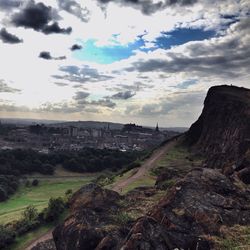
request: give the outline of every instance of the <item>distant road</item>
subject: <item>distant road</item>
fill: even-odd
[[[113,191],[120,192],[126,187],[137,180],[143,178],[148,171],[156,166],[156,165],[162,158],[162,157],[166,155],[170,148],[171,148],[177,144],[178,140],[179,139],[173,139],[168,142],[163,146],[159,148],[154,151],[150,158],[145,161],[134,175],[131,176],[124,180],[121,180],[116,183],[115,184],[112,189]]]

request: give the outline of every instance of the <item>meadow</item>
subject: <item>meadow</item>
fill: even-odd
[[[38,179],[39,181],[38,186],[32,186],[28,187],[24,184],[20,185],[20,186],[16,193],[10,197],[7,201],[0,203],[0,223],[4,224],[20,218],[24,210],[28,205],[32,205],[36,207],[40,211],[46,207],[47,207],[48,202],[51,197],[55,198],[60,196],[64,196],[65,192],[70,189],[74,192],[82,186],[92,181],[94,177],[93,175],[89,176],[80,175],[74,176],[69,175],[65,176],[56,175],[54,176],[45,177],[43,176],[32,176],[28,177],[29,180]]]

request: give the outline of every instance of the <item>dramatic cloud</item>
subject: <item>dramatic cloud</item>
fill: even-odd
[[[23,1],[15,0],[0,0],[0,9],[3,10],[11,10],[9,9],[20,7],[20,6]]]
[[[77,44],[76,44],[72,45],[73,46],[69,49],[72,51],[78,50],[82,49],[82,46]]]
[[[66,58],[66,56],[54,57],[51,56],[50,52],[44,51],[42,52],[40,52],[39,57],[40,58],[47,60],[65,60]]]
[[[41,2],[37,3],[34,2],[34,0],[30,0],[19,12],[14,14],[12,17],[12,22],[18,27],[31,28],[37,31],[40,31],[46,34],[58,33],[69,34],[71,33],[72,29],[71,27],[65,29],[61,28],[60,28],[58,23],[54,21],[52,24],[50,24],[57,15],[55,11],[50,6],[46,6],[45,4]]]
[[[154,72],[174,73],[185,72],[196,73],[201,76],[210,75],[215,75],[231,77],[237,77],[240,73],[245,74],[249,72],[245,65],[250,65],[250,48],[248,44],[250,43],[250,37],[244,35],[250,33],[250,18],[247,18],[237,23],[232,24],[226,35],[224,36],[205,41],[197,42],[190,42],[179,47],[164,51],[160,49],[156,50],[149,55],[142,58],[135,59],[131,66],[126,69],[129,72],[137,71],[143,73],[156,71]]]
[[[70,86],[66,83],[56,82],[54,84],[61,87],[68,86]]]
[[[13,88],[7,85],[4,81],[5,80],[0,80],[0,93],[5,93],[3,92],[8,93],[19,93],[20,91],[19,89]]]
[[[43,31],[42,29],[43,33],[48,34],[57,33],[66,34],[70,34],[72,32],[72,28],[71,27],[65,28],[67,29],[61,28],[60,29],[58,22],[54,22],[53,24],[44,26]]]
[[[81,68],[76,66],[68,66],[62,67],[61,66],[60,71],[67,73],[66,75],[53,75],[54,78],[59,79],[63,79],[67,80],[71,82],[77,82],[81,83],[92,82],[98,82],[108,80],[113,78],[114,77],[103,74],[99,73],[98,70],[85,65]]]
[[[76,102],[76,106],[80,108],[84,108],[84,109],[89,106],[99,106],[104,107],[113,108],[117,105],[115,103],[111,101],[108,97],[102,99],[96,100],[86,100],[89,96],[90,94],[87,92],[82,91],[78,91],[73,98]]]
[[[176,5],[185,6],[192,5],[198,1],[199,0],[162,0],[158,1],[150,0],[120,0],[116,1],[112,0],[97,0],[100,4],[104,5],[110,2],[116,2],[121,5],[130,6],[140,9],[144,14],[148,15],[160,10],[162,10],[172,5]]]
[[[111,96],[112,99],[117,99],[126,100],[134,96],[135,94],[136,96],[136,93],[131,91],[126,91],[124,92],[119,92]]]
[[[4,28],[3,27],[0,31],[0,39],[5,43],[7,43],[14,44],[23,42],[24,41],[20,39],[16,36],[10,33]]]
[[[84,22],[87,22],[89,18],[89,14],[90,14],[87,8],[82,8],[80,4],[76,1],[70,0],[57,0],[58,2],[59,7],[64,10],[73,15],[74,15]]]
[[[137,117],[143,117],[146,119],[155,119],[161,117],[165,117],[165,119],[170,118],[175,119],[175,121],[185,119],[187,123],[192,123],[198,116],[201,111],[202,104],[206,93],[203,91],[198,91],[196,92],[176,92],[171,95],[167,95],[161,98],[157,101],[145,104],[139,105],[128,105],[126,110],[125,115]]]
[[[76,91],[76,94],[73,99],[79,101],[79,100],[83,100],[84,99],[85,100],[90,94],[86,92],[82,91],[78,91],[77,93]]]

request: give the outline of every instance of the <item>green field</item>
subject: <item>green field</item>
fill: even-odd
[[[48,202],[51,197],[56,197],[63,196],[66,190],[71,189],[75,191],[92,180],[93,180],[94,176],[73,176],[67,177],[57,176],[53,177],[39,177],[39,185],[36,187],[26,187],[23,185],[21,185],[17,192],[6,201],[0,203],[0,223],[4,224],[20,218],[23,210],[29,205],[33,205],[40,211],[47,206]]]

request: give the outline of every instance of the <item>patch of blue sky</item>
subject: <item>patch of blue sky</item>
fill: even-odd
[[[201,41],[215,36],[216,35],[215,31],[210,30],[196,29],[183,28],[181,29],[177,29],[173,31],[169,32],[163,32],[161,36],[156,39],[155,43],[156,47],[164,49],[168,49],[174,46],[176,46],[184,44],[191,41]]]
[[[108,64],[125,59],[126,59],[135,54],[135,51],[139,49],[143,46],[145,45],[144,41],[142,38],[138,37],[138,38],[135,42],[127,44],[126,46],[121,45],[117,44],[109,46],[103,46],[101,47],[96,45],[96,40],[91,39],[82,44],[82,49],[77,51],[73,52],[73,57],[79,60],[85,61],[96,62],[102,64]]]
[[[182,82],[175,86],[172,87],[176,87],[182,89],[187,89],[189,86],[197,84],[198,80],[196,79],[189,79],[187,80]]]
[[[134,55],[137,50],[145,51],[146,52],[155,50],[159,48],[166,49],[192,41],[199,41],[210,38],[216,35],[214,31],[207,31],[200,29],[191,29],[184,28],[178,29],[170,32],[163,32],[154,42],[154,46],[150,48],[144,48],[146,42],[143,35],[138,36],[138,38],[135,42],[129,43],[125,46],[118,43],[108,46],[96,46],[96,40],[90,39],[82,44],[82,49],[73,52],[73,57],[79,60],[84,61],[95,62],[101,64],[110,64],[114,62],[129,58]],[[114,39],[118,35],[114,35]]]

